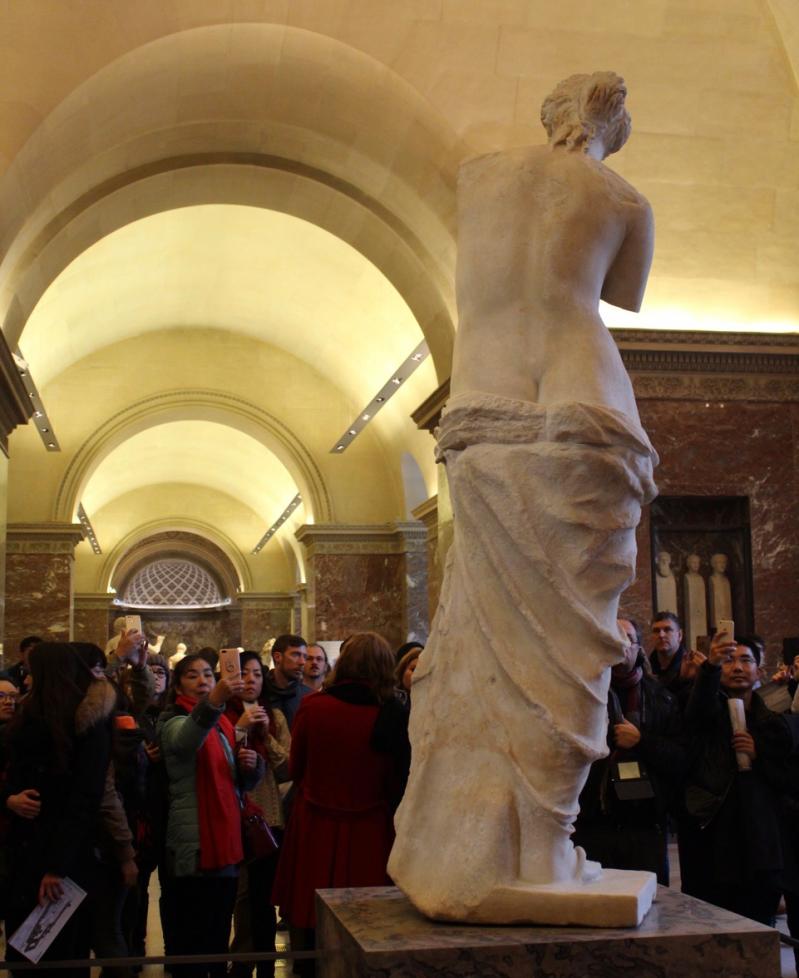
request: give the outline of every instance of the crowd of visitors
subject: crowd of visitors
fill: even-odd
[[[279,910],[296,952],[314,949],[316,889],[390,884],[385,868],[393,840],[393,814],[402,796],[411,760],[407,732],[414,670],[424,647],[410,642],[394,652],[376,632],[355,633],[344,642],[332,667],[325,648],[288,633],[274,640],[269,664],[256,652],[222,650],[189,651],[172,669],[138,631],[121,631],[109,662],[99,646],[24,639],[19,663],[0,676],[0,909],[10,936],[35,906],[59,898],[67,878],[86,890],[86,898],[55,939],[44,960],[137,956],[144,954],[151,880],[156,873],[160,884],[159,912],[167,955],[240,955],[230,969],[223,963],[172,964],[172,978],[248,978],[274,975],[274,961],[247,961],[246,957],[274,950]],[[680,621],[664,612],[653,621],[648,657],[640,627],[628,617],[618,620],[626,657],[611,671],[608,698],[608,756],[592,764],[581,796],[574,840],[606,867],[650,870],[669,884],[668,838],[676,831],[683,891],[764,923],[772,923],[784,896],[791,934],[799,932],[799,698],[793,659],[768,678],[761,669],[762,639],[719,633],[704,653],[684,646]],[[309,955],[293,962],[297,974],[315,973]],[[105,978],[131,978],[132,968],[104,968]],[[783,690],[780,712],[773,707],[775,687]],[[10,945],[7,960],[21,960]]]

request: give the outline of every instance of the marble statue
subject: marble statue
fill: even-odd
[[[446,464],[455,528],[434,628],[415,674],[410,729],[413,759],[407,790],[396,816],[396,838],[388,873],[421,912],[436,919],[470,922],[636,925],[655,894],[655,876],[602,869],[570,841],[578,796],[592,761],[606,754],[606,706],[610,666],[623,660],[623,644],[616,624],[618,597],[634,578],[635,532],[643,505],[656,495],[651,472],[658,459],[640,422],[631,384],[615,344],[598,313],[599,298],[628,310],[639,309],[652,257],[653,223],[648,201],[601,161],[624,144],[630,131],[623,80],[611,72],[573,76],[558,85],[541,107],[549,145],[483,155],[459,169],[457,292],[459,318],[450,396],[438,433],[437,457]]]
[[[657,612],[664,612],[669,611],[678,615],[677,598],[677,583],[671,565],[671,556],[667,551],[662,551],[657,554],[656,569],[656,582]]]
[[[711,625],[715,629],[720,619],[733,619],[731,589],[730,581],[727,575],[728,559],[727,554],[717,553],[711,556],[710,562],[712,573],[708,581]]]
[[[125,630],[126,620],[125,616],[118,616],[113,623],[113,634],[106,644],[105,650],[106,658],[115,655],[117,647],[121,638],[122,632]]]
[[[689,649],[697,649],[696,640],[698,636],[708,636],[707,602],[705,581],[700,572],[701,558],[698,554],[692,553],[686,559],[686,572],[683,580],[684,618],[687,644]]]
[[[176,652],[169,658],[168,662],[170,670],[174,670],[175,666],[187,655],[187,645],[182,642],[178,642],[176,648]]]

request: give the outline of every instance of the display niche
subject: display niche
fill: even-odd
[[[749,498],[740,496],[659,496],[651,505],[652,599],[653,612],[674,611],[684,624],[686,645],[695,648],[703,646],[702,636],[712,636],[720,619],[733,618],[737,635],[751,634],[755,628],[753,600]]]

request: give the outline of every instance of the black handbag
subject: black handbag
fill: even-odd
[[[242,840],[245,862],[252,862],[273,855],[279,847],[272,831],[266,820],[263,810],[245,794],[242,798],[241,803]]]

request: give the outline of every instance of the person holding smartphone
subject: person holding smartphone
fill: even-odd
[[[175,912],[168,913],[175,926],[172,937],[174,954],[218,954],[226,952],[243,853],[239,789],[250,790],[263,772],[263,764],[254,750],[244,747],[237,750],[233,725],[225,714],[226,703],[244,691],[242,678],[221,678],[217,684],[210,664],[198,655],[186,655],[174,669],[169,706],[159,718],[158,732],[170,790],[170,803],[166,839],[168,898]],[[172,978],[225,978],[226,964],[173,965]]]
[[[250,794],[251,799],[259,806],[278,844],[282,841],[285,814],[278,785],[289,780],[288,761],[291,742],[287,721],[279,709],[270,707],[264,694],[264,674],[260,656],[255,651],[243,651],[240,656],[240,666],[243,688],[241,694],[228,701],[226,714],[235,726],[237,740],[253,749],[264,762],[264,774]],[[277,850],[271,854],[249,862],[241,874],[235,909],[235,936],[231,951],[274,951],[277,926],[276,914],[271,895],[279,854]],[[232,978],[250,978],[254,965],[236,962],[231,969]],[[274,961],[258,961],[257,978],[270,978],[274,973]]]

